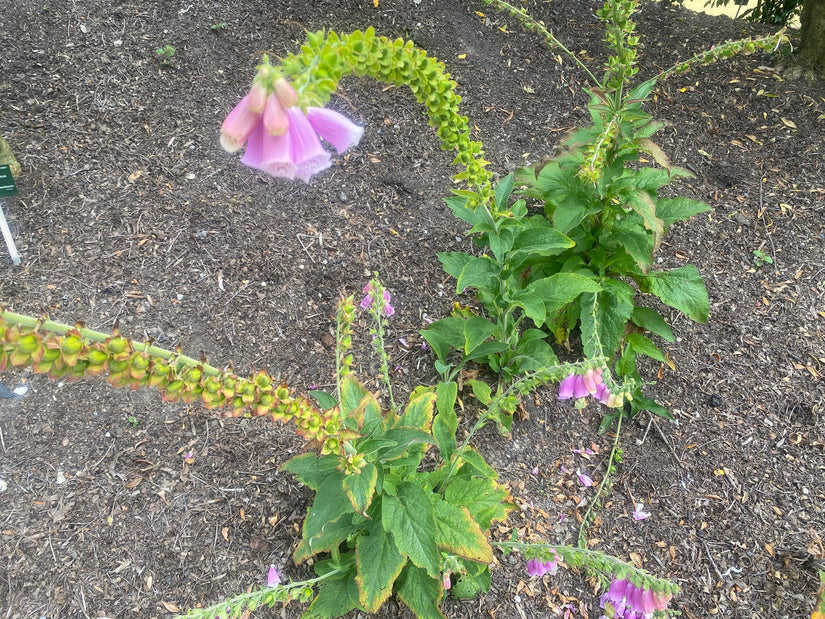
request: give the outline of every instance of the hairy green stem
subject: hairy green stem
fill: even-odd
[[[491,6],[500,11],[506,12],[520,21],[523,27],[527,30],[536,30],[544,37],[548,45],[551,49],[556,47],[560,49],[580,67],[590,78],[594,85],[600,85],[599,81],[586,65],[571,51],[556,38],[551,31],[546,28],[542,23],[535,19],[525,10],[514,6],[503,0],[481,0],[486,4]]]
[[[577,543],[580,548],[585,548],[587,543],[586,535],[588,528],[592,522],[593,512],[596,507],[601,504],[601,500],[603,495],[609,487],[608,484],[613,471],[613,466],[619,445],[620,433],[623,415],[618,415],[617,426],[611,452],[609,457],[606,471],[597,489],[596,495],[592,499],[584,516],[578,532]]]
[[[629,579],[635,583],[662,593],[674,594],[679,591],[679,587],[671,581],[654,576],[642,569],[636,567],[605,553],[581,547],[546,544],[538,544],[519,542],[499,542],[491,541],[491,546],[530,553],[549,558],[554,550],[568,566],[579,568],[589,568],[608,578],[615,576]]]

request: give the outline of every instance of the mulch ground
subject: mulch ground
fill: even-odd
[[[471,240],[443,203],[455,172],[411,93],[348,77],[330,104],[366,127],[361,144],[308,184],[263,177],[219,149],[219,123],[247,88],[262,52],[276,57],[298,49],[306,30],[376,28],[379,34],[408,37],[445,62],[460,86],[464,109],[496,172],[552,155],[563,133],[587,120],[584,73],[511,21],[475,1],[316,1],[47,3],[22,0],[5,6],[0,37],[0,128],[22,164],[18,196],[4,203],[24,264],[0,258],[0,302],[10,309],[122,333],[245,370],[265,367],[299,389],[332,386],[331,325],[336,300],[378,272],[394,299],[390,352],[399,393],[437,378],[417,333],[429,319],[444,316],[457,298],[435,252],[470,248]],[[802,617],[810,614],[825,555],[825,384],[825,139],[825,87],[785,80],[768,58],[757,55],[702,68],[659,85],[648,109],[670,124],[657,138],[673,161],[697,173],[672,191],[711,203],[713,211],[672,229],[658,255],[662,268],[694,263],[706,279],[711,301],[710,320],[701,326],[669,311],[678,340],[666,349],[676,369],[648,364],[649,392],[674,413],[677,424],[641,415],[622,429],[623,458],[611,492],[587,536],[592,546],[671,578],[684,589],[671,605],[688,617]],[[310,494],[278,466],[304,447],[289,429],[264,420],[223,420],[197,406],[167,405],[152,391],[114,391],[100,379],[60,384],[26,372],[5,371],[0,383],[27,393],[0,403],[0,617],[160,617],[261,584],[270,563],[295,580],[312,572],[290,561]],[[593,492],[576,481],[577,470],[600,480],[612,437],[597,435],[601,410],[576,411],[547,388],[531,397],[509,440],[487,427],[477,441],[522,508],[493,534],[575,544],[579,521]],[[497,558],[490,593],[470,602],[447,601],[447,616],[510,618],[599,615],[597,598],[586,581],[568,572],[530,582],[518,555]],[[644,2],[638,17],[641,76],[651,75],[713,43],[767,29]],[[596,71],[606,56],[595,0],[528,1],[523,4]],[[297,618],[302,610],[294,604],[258,615]],[[375,364],[366,353],[359,358],[359,376],[374,376]],[[408,616],[392,600],[379,612],[382,617]],[[630,515],[638,501],[653,515],[637,523]],[[176,53],[165,65],[153,50],[172,45]]]

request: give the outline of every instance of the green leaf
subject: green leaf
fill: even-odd
[[[356,555],[357,575],[355,579],[358,587],[358,597],[363,610],[369,613],[375,613],[380,607],[392,594],[393,584],[405,565],[406,559],[401,553],[392,539],[382,527],[380,522],[373,521],[369,529],[369,534],[359,536],[356,543]],[[384,503],[393,497],[384,497]]]
[[[370,395],[369,391],[362,385],[354,375],[347,375],[341,381],[340,387],[341,395],[341,409],[343,414],[347,416],[358,408],[362,400],[365,396]]]
[[[671,165],[669,159],[664,151],[654,142],[648,138],[642,138],[635,141],[639,149],[640,150],[647,153],[654,159],[656,163],[667,170],[669,170]]]
[[[491,581],[491,577],[489,566],[464,561],[466,572],[460,575],[457,582],[450,591],[451,596],[461,599],[470,599],[475,598],[478,594],[489,592]]]
[[[378,469],[372,464],[368,462],[359,474],[353,474],[345,476],[343,483],[344,490],[354,510],[364,516],[366,511],[370,505],[374,496],[378,479]]]
[[[546,316],[546,307],[542,298],[538,295],[534,293],[523,291],[516,295],[513,303],[524,310],[526,316],[532,320],[536,326],[540,326],[544,323]]]
[[[663,237],[665,224],[657,215],[657,206],[650,194],[646,190],[639,189],[631,191],[626,194],[626,201],[627,205],[640,215],[644,223],[645,228],[649,230],[653,233],[654,241],[654,252],[659,246]]]
[[[626,104],[630,102],[641,101],[646,99],[652,91],[655,86],[657,81],[653,78],[637,85],[626,95],[624,104]]]
[[[536,253],[540,255],[552,255],[574,246],[575,244],[572,240],[560,232],[553,228],[547,227],[535,227],[526,229],[517,235],[513,244],[513,251],[517,252],[532,253]],[[542,216],[541,221],[547,221]]]
[[[319,457],[313,453],[306,453],[294,457],[283,464],[280,468],[293,474],[297,477],[299,481],[313,490],[318,491],[322,483],[331,476],[337,476],[340,482],[343,478],[343,474],[337,470],[338,464],[338,457],[334,455],[328,455]]]
[[[341,616],[356,608],[359,604],[358,587],[355,578],[355,565],[352,570],[322,580],[318,585],[317,595],[306,611],[301,615],[301,619],[328,619]]]
[[[397,427],[388,430],[384,433],[383,438],[395,441],[396,445],[389,447],[383,451],[379,450],[379,457],[382,462],[390,462],[394,459],[404,454],[412,445],[419,444],[425,445],[434,444],[434,440],[430,434],[416,428]]]
[[[615,232],[607,242],[612,242],[617,244],[620,248],[625,250],[633,259],[644,274],[649,273],[652,265],[652,257],[654,250],[654,240],[652,236],[641,229],[641,227],[625,220],[621,224],[616,227]]]
[[[708,294],[701,276],[695,266],[687,265],[682,267],[668,271],[657,271],[652,273],[640,283],[643,290],[656,295],[666,304],[682,312],[695,322],[704,323],[708,319],[709,303]]]
[[[467,197],[456,195],[445,198],[446,203],[456,217],[468,223],[473,226],[484,221],[485,217],[480,209],[471,209],[467,208]]]
[[[436,399],[436,394],[431,391],[419,393],[411,397],[410,401],[398,423],[402,426],[417,428],[425,431],[429,430],[433,416]]]
[[[580,303],[581,308],[580,321],[583,350],[587,358],[603,355],[610,358],[619,347],[624,333],[626,322],[630,319],[633,309],[633,289],[623,282],[612,279],[603,280],[605,289],[598,293],[583,293]]]
[[[437,387],[436,394],[437,394],[436,405],[438,412],[433,421],[433,435],[438,445],[442,460],[449,463],[456,448],[456,434],[458,423],[455,411],[455,405],[457,398],[457,384],[453,381],[448,382],[440,382]]]
[[[558,273],[533,282],[525,289],[541,298],[545,305],[547,316],[554,313],[586,292],[595,293],[601,291],[602,287],[592,278],[578,273]]]
[[[457,506],[444,501],[437,493],[431,496],[433,504],[436,528],[436,543],[441,550],[463,558],[487,564],[491,563],[493,557],[492,548],[477,522],[473,520],[467,508],[463,506]]]
[[[658,199],[656,212],[658,217],[660,217],[667,227],[677,221],[686,220],[696,214],[712,210],[712,207],[703,202],[681,197],[676,198],[662,199]]]
[[[341,539],[342,532],[352,529],[351,518],[344,518],[339,522],[337,521],[347,514],[352,514],[354,511],[349,499],[344,491],[341,479],[337,477],[330,477],[320,487],[303,523],[302,539],[295,551],[294,559],[296,563],[319,552],[328,551],[346,538]]]
[[[637,395],[636,395],[631,403],[634,412],[644,410],[650,411],[659,416],[672,421],[674,420],[674,418],[668,409],[653,400]]]
[[[441,333],[435,330],[429,329],[422,329],[419,332],[429,345],[434,352],[438,360],[445,360],[448,356],[451,350],[450,345],[446,337]]]
[[[471,353],[463,357],[463,361],[466,362],[477,359],[481,359],[505,350],[508,347],[506,343],[494,341],[489,341],[481,344],[474,348]]]
[[[460,277],[463,270],[467,263],[474,259],[473,256],[464,252],[439,252],[437,255],[443,266],[446,273],[457,279]]]
[[[515,376],[528,372],[537,371],[558,364],[558,360],[552,348],[546,341],[534,339],[520,342],[513,356],[511,356],[507,366],[508,371]]]
[[[507,491],[492,479],[475,478],[471,479],[460,479],[448,485],[445,494],[446,501],[455,506],[464,507],[469,511],[471,517],[479,526],[481,530],[486,531],[490,528],[491,522],[505,519],[508,512],[514,507],[507,503]]]
[[[490,249],[493,253],[498,263],[502,262],[505,256],[512,248],[514,240],[514,232],[509,228],[503,227],[498,234],[491,233],[488,238]]]
[[[631,320],[638,326],[659,336],[669,342],[673,342],[675,337],[670,327],[656,310],[645,307],[635,307],[631,316]]]
[[[323,410],[327,410],[335,406],[337,402],[333,396],[323,391],[317,390],[311,390],[307,393],[315,399],[319,406]]]
[[[494,280],[501,271],[501,267],[488,256],[480,256],[472,259],[466,263],[457,281],[456,290],[460,295],[466,288],[473,287],[477,289],[490,289]]]
[[[495,329],[495,325],[485,318],[478,316],[471,316],[466,321],[464,325],[464,354],[468,355],[492,335]]]
[[[633,348],[636,353],[640,353],[657,360],[666,363],[667,361],[664,355],[652,341],[643,335],[635,333],[629,333],[626,337],[626,341]]]
[[[443,590],[440,579],[429,576],[426,570],[417,567],[411,563],[407,563],[399,579],[399,585],[397,589],[397,595],[413,612],[417,619],[446,619],[445,615],[440,611],[438,603],[442,596]]]
[[[467,386],[471,387],[473,394],[480,403],[485,406],[489,406],[492,400],[491,395],[491,387],[482,381],[476,379],[472,379],[466,382]]]
[[[382,516],[383,526],[392,533],[393,539],[400,552],[407,556],[415,565],[422,568],[433,578],[438,578],[440,570],[440,556],[435,539],[435,526],[433,508],[426,492],[412,482],[403,482],[397,486],[397,496],[384,496],[382,503]]]
[[[514,176],[512,171],[499,181],[495,189],[495,201],[497,208],[501,211],[507,210],[506,206],[513,189],[514,183]]]

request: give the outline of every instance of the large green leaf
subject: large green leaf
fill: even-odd
[[[524,310],[526,316],[532,320],[539,327],[544,323],[546,316],[546,307],[543,299],[538,295],[534,293],[524,291],[520,291],[520,294],[516,295],[513,303]]]
[[[682,267],[668,271],[657,271],[650,274],[643,282],[643,290],[656,295],[666,304],[679,310],[696,322],[703,323],[708,319],[709,303],[707,291],[701,276],[695,266],[687,265]]]
[[[492,335],[495,329],[495,325],[485,318],[478,316],[471,316],[466,321],[464,327],[464,354],[468,355]]]
[[[480,593],[485,593],[489,591],[491,582],[490,566],[464,561],[466,572],[460,575],[457,582],[450,591],[451,596],[461,599],[471,599],[476,597]]]
[[[642,189],[635,189],[626,193],[626,204],[636,212],[642,218],[645,228],[653,232],[654,252],[658,249],[664,234],[665,223],[657,216],[657,206],[649,192]],[[654,170],[656,172],[666,173],[662,171]]]
[[[433,504],[436,528],[436,543],[441,550],[463,558],[487,564],[491,563],[493,557],[492,548],[477,522],[473,520],[468,509],[463,506],[454,505],[445,501],[437,493],[431,496]]]
[[[328,455],[319,457],[314,453],[305,453],[290,459],[281,466],[281,470],[287,471],[293,474],[305,485],[313,490],[318,491],[322,483],[331,476],[337,476],[340,482],[343,478],[343,473],[337,471],[339,461],[337,456],[333,455]]]
[[[401,553],[392,539],[382,527],[380,522],[373,522],[369,529],[369,534],[359,536],[356,543],[356,555],[358,596],[360,604],[367,613],[375,613],[380,607],[392,594],[393,584],[399,575],[407,560]]]
[[[418,619],[446,619],[444,614],[439,610],[439,602],[443,593],[443,589],[440,579],[429,576],[426,570],[417,567],[411,563],[407,563],[399,579],[399,585],[397,589],[397,595],[413,612]]]
[[[396,427],[386,431],[383,435],[382,438],[394,441],[395,445],[391,446],[379,451],[379,458],[384,462],[389,462],[401,456],[414,445],[419,444],[424,446],[435,443],[432,436],[427,432],[414,428],[400,427]]]
[[[473,256],[464,252],[439,252],[437,255],[443,266],[446,273],[457,279],[460,277],[463,270],[467,263],[474,259]]]
[[[512,171],[499,181],[495,189],[495,202],[498,210],[502,211],[506,210],[507,204],[514,185],[514,176]]]
[[[673,342],[675,337],[670,327],[656,310],[650,308],[638,306],[634,308],[631,318],[636,325],[661,337],[669,342]]]
[[[359,474],[352,474],[345,476],[343,483],[343,487],[346,494],[354,510],[363,515],[371,503],[375,492],[378,479],[378,470],[372,463],[367,463]]]
[[[516,236],[513,246],[513,251],[522,252],[533,252],[543,255],[550,255],[575,246],[573,241],[563,234],[551,227],[532,227],[524,230]],[[541,220],[547,222],[542,216]]]
[[[491,479],[475,478],[473,479],[462,479],[458,482],[450,484],[446,489],[445,498],[450,504],[467,508],[472,518],[479,526],[484,531],[488,530],[493,521],[503,520],[512,507],[507,501],[508,496],[504,488]]]
[[[309,540],[302,538],[295,550],[293,556],[293,561],[297,564],[316,554],[324,552],[330,552],[337,548],[349,538],[354,533],[362,527],[353,523],[352,516],[344,515],[337,520],[326,525],[321,533],[314,538]]]
[[[667,361],[664,355],[654,343],[648,338],[643,335],[636,333],[630,333],[626,335],[627,344],[637,353],[643,354],[661,362],[666,363]]]
[[[588,292],[592,293],[599,292],[602,288],[593,278],[577,273],[558,273],[533,282],[525,289],[530,293],[534,294],[541,298],[545,305],[547,315],[553,314],[583,293]]]
[[[652,264],[652,259],[654,248],[654,241],[653,237],[631,221],[624,220],[614,231],[610,238],[605,241],[609,243],[611,242],[617,244],[619,248],[624,249],[633,259],[641,271],[646,274],[650,271]]]
[[[483,256],[473,258],[466,263],[460,275],[457,279],[456,291],[460,294],[467,288],[472,287],[478,289],[487,289],[491,288],[494,280],[501,271],[501,267],[493,260],[487,256]]]
[[[664,222],[667,227],[677,221],[689,219],[693,215],[711,210],[713,209],[706,203],[682,197],[675,197],[677,198],[658,199],[656,213]]]
[[[440,557],[435,538],[435,525],[433,509],[426,492],[412,482],[404,482],[398,485],[396,496],[384,496],[382,503],[382,516],[383,526],[392,533],[393,539],[400,552],[407,556],[415,565],[422,568],[433,578],[438,578],[440,570]]]
[[[456,434],[458,423],[455,411],[455,404],[457,397],[457,384],[453,381],[448,382],[440,382],[437,387],[436,394],[437,394],[436,405],[438,412],[433,421],[432,430],[440,451],[442,460],[449,462],[456,448]]]
[[[398,423],[402,426],[417,428],[424,431],[429,430],[434,411],[436,399],[436,394],[430,390],[413,395]]]
[[[583,293],[580,303],[581,308],[580,319],[583,351],[587,358],[603,355],[610,358],[618,348],[624,335],[625,325],[630,318],[634,307],[633,301],[634,291],[626,284],[618,280],[607,279],[603,281],[605,287],[603,291],[596,293]]]
[[[305,557],[329,549],[331,539],[336,538],[341,529],[345,528],[346,521],[342,521],[341,526],[334,526],[327,532],[327,528],[335,524],[337,520],[346,514],[351,514],[355,511],[343,487],[342,480],[336,476],[332,476],[325,480],[321,485],[303,523],[302,540],[295,552],[296,557]],[[332,531],[337,532],[331,537]],[[296,558],[296,563],[300,561]]]
[[[335,617],[339,617],[356,608],[359,604],[358,587],[355,578],[355,565],[353,564],[351,570],[325,579],[318,584],[317,595],[306,611],[301,615],[301,619],[327,619]]]
[[[344,377],[341,381],[340,387],[341,395],[341,409],[344,415],[348,415],[360,406],[362,400],[365,396],[369,395],[369,391],[360,383],[354,375],[351,374]]]

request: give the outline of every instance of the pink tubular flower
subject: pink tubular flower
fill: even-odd
[[[334,147],[339,155],[351,147],[358,144],[363,133],[363,128],[351,122],[348,118],[337,112],[323,108],[308,107],[306,116],[313,128],[320,136]]]
[[[240,149],[247,140],[258,122],[260,117],[260,113],[253,111],[249,105],[250,95],[246,95],[235,107],[229,114],[222,125],[221,134],[221,146],[228,152],[235,152]]]
[[[665,611],[672,594],[659,592],[643,587],[638,587],[626,579],[618,579],[614,577],[607,592],[602,595],[600,599],[601,608],[608,610],[609,615],[616,619],[649,619],[653,617],[654,611]]]
[[[228,115],[221,128],[221,145],[227,152],[236,152],[248,142],[247,150],[242,159],[242,163],[273,176],[291,179],[297,177],[307,182],[315,174],[331,166],[331,154],[323,148],[319,138],[323,138],[333,146],[339,154],[360,141],[363,130],[338,112],[310,106],[305,113],[296,106],[298,97],[291,85],[283,78],[272,79],[272,66],[266,71],[262,72],[250,91]]]
[[[267,577],[267,587],[274,587],[281,583],[281,579],[279,574],[277,570],[274,565],[271,565],[268,572]]]
[[[287,110],[287,115],[289,119],[289,130],[288,135],[290,139],[291,156],[296,168],[296,176],[307,182],[312,175],[329,167],[331,162],[329,153],[323,149],[321,143],[304,114],[298,109],[293,107]]]
[[[534,558],[527,561],[526,566],[529,577],[540,577],[547,573],[552,575],[556,573],[558,568],[558,563],[560,558],[555,549],[551,549],[552,559],[544,560],[538,558]]]
[[[363,289],[365,296],[361,301],[360,306],[364,311],[368,311],[373,304],[373,294],[374,290],[372,284],[368,283]],[[391,298],[388,290],[383,290],[383,299],[384,303],[382,309],[384,316],[389,317],[394,314],[394,309],[390,302]]]
[[[571,399],[574,394],[574,386],[576,375],[574,374],[569,374],[566,378],[562,380],[559,386],[559,394],[558,396],[559,400],[564,400]]]

